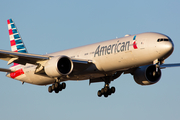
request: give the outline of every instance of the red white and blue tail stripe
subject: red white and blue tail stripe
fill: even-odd
[[[27,49],[26,49],[21,37],[20,36],[20,35],[14,23],[13,19],[8,19],[7,21],[9,34],[11,47],[11,50],[14,52],[27,53]]]
[[[27,53],[27,49],[25,47],[21,37],[20,36],[20,35],[14,23],[13,19],[8,19],[7,21],[9,34],[11,47],[11,50],[14,52]],[[15,79],[22,80],[25,76],[24,72],[22,68],[14,68],[18,70],[14,71],[16,72],[12,72],[6,75],[9,77]],[[10,67],[10,69],[11,69],[15,67],[19,67],[16,65],[20,65],[16,63],[14,63],[13,66]]]

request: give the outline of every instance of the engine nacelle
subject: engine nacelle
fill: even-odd
[[[71,59],[69,57],[65,56],[56,56],[58,57],[53,57],[48,61],[47,62],[44,67],[45,72],[48,76],[53,77],[59,77],[63,75],[67,75],[71,73],[73,69],[73,63]]]
[[[159,67],[157,69],[156,65],[146,65],[148,66],[144,66],[137,68],[133,75],[134,77],[134,79],[137,84],[144,85],[149,85],[157,83],[160,79],[161,77],[161,71]]]

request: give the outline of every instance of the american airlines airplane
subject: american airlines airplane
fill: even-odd
[[[115,87],[110,87],[110,83],[117,78],[123,73],[126,74],[130,73],[133,76],[136,83],[142,85],[151,85],[156,83],[160,80],[161,76],[161,69],[168,67],[175,67],[180,66],[180,64],[164,64],[166,58],[167,58],[172,54],[174,47],[172,40],[167,36],[163,34],[151,32],[144,33],[132,35],[125,35],[125,37],[115,39],[97,43],[88,45],[66,50],[43,55],[33,54],[29,54],[12,19],[7,19],[10,41],[12,51],[0,50],[0,59],[7,61],[7,65],[13,64],[9,69],[1,68],[0,67],[0,71],[7,72],[6,76],[10,78],[18,80],[24,83],[28,83],[38,85],[49,85],[48,90],[50,93],[54,91],[56,93],[66,88],[65,81],[72,80],[85,80],[89,79],[89,84],[97,82],[104,82],[105,84],[102,89],[98,90],[97,94],[100,98],[102,96],[107,97],[115,92]]]

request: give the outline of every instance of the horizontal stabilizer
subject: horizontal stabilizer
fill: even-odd
[[[0,71],[3,72],[15,72],[15,70],[8,69],[2,68],[0,68]]]

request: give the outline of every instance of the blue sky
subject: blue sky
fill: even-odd
[[[180,31],[180,17],[179,13],[180,9],[180,0],[150,0],[146,1],[142,0],[93,0],[89,1],[81,0],[66,0],[68,1],[61,0],[45,1],[39,0],[37,1],[33,0],[29,1],[17,0],[15,1],[9,0],[0,2],[0,32],[1,40],[0,49],[10,50],[10,46],[6,19],[13,18],[29,53],[42,54],[49,53],[102,41],[116,38],[117,37],[122,37],[126,34],[135,34],[145,32],[159,32],[167,35],[173,40],[175,47],[173,54],[164,62],[169,63],[176,63],[180,62],[180,55],[179,57],[180,45],[179,37]],[[105,83],[97,83],[89,85],[89,81],[70,81],[66,82],[67,88],[58,94],[53,93],[49,94],[47,90],[49,86],[39,86],[27,84],[21,85],[21,82],[5,77],[5,73],[0,73],[0,119],[5,120],[19,119],[20,120],[38,120],[42,119],[46,120],[53,119],[59,119],[68,120],[72,119],[77,120],[107,119],[124,120],[159,120],[180,119],[179,113],[180,109],[180,85],[179,74],[180,68],[171,68],[163,70],[161,79],[157,84],[149,86],[140,86],[135,83],[132,75],[123,75],[111,83],[111,86],[116,86],[116,93],[107,98],[101,97],[102,98],[97,97],[97,91],[103,87]],[[6,61],[0,61],[0,67],[8,68]]]

